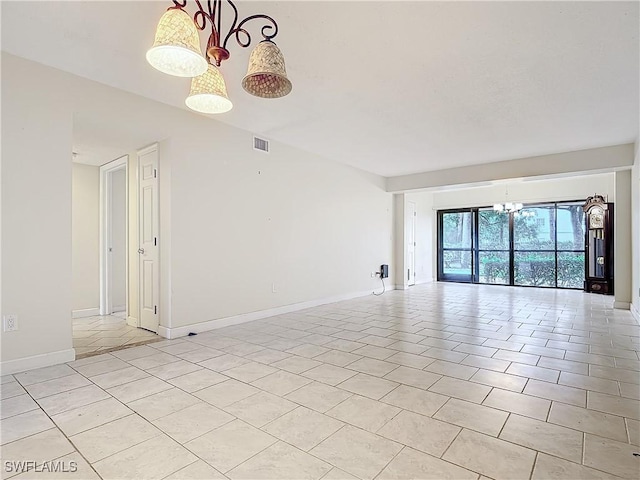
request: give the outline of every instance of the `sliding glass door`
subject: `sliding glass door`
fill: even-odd
[[[443,281],[466,282],[489,284],[565,288],[583,288],[584,276],[584,215],[582,211],[582,202],[556,202],[552,203],[529,205],[515,213],[496,212],[490,207],[438,211],[438,279]]]

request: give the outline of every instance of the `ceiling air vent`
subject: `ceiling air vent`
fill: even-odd
[[[254,150],[263,151],[261,152],[269,153],[269,141],[261,138],[257,137],[254,136]]]

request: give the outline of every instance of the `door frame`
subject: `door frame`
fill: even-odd
[[[408,275],[407,282],[407,286],[414,286],[416,283],[416,234],[417,212],[417,204],[413,201],[407,201],[407,212],[409,217],[407,227],[407,234],[413,239],[413,254],[411,257],[412,261],[407,263],[407,271]],[[408,249],[410,247],[406,241],[407,247]]]
[[[112,174],[117,171],[124,170],[125,174],[125,237],[129,238],[129,203],[128,180],[128,169],[129,155],[124,155],[100,167],[100,236],[99,240],[100,262],[100,306],[99,311],[100,315],[108,315],[112,313],[111,278],[111,272],[112,268],[107,250],[109,245],[112,232],[111,214],[112,188]],[[128,315],[129,260],[128,240],[125,244],[126,273],[125,278],[125,310]]]

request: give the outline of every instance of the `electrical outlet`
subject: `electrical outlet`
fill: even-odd
[[[3,329],[5,332],[14,331],[18,330],[18,316],[14,314],[8,314],[3,316]]]
[[[272,283],[272,293],[276,293],[277,291],[276,284],[274,283],[276,282]]]

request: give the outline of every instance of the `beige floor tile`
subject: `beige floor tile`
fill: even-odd
[[[293,391],[312,382],[312,380],[304,377],[281,370],[276,371],[276,372],[252,382],[253,385],[263,390],[280,396],[284,396]]]
[[[260,392],[257,388],[233,379],[229,379],[193,393],[195,396],[208,403],[217,407],[222,408]]]
[[[91,378],[91,381],[100,387],[106,389],[137,380],[150,377],[150,375],[143,371],[135,367],[129,367],[123,369],[98,375]]]
[[[536,355],[542,358],[553,359],[563,359],[565,355],[565,350],[550,348],[545,346],[529,345],[526,344],[520,352],[520,353],[524,353]]]
[[[388,346],[388,348],[402,352],[412,354],[419,355],[425,351],[429,348],[428,346],[406,341],[396,341]],[[386,360],[390,361],[389,359]]]
[[[551,369],[538,367],[524,364],[512,363],[506,371],[506,373],[539,380],[555,383],[558,381],[560,371]]]
[[[4,419],[10,417],[34,410],[39,409],[39,406],[29,395],[25,394],[0,400],[0,419]]]
[[[344,367],[362,358],[362,356],[349,353],[338,350],[331,350],[316,357],[315,356],[315,360],[334,365]]]
[[[382,436],[426,453],[440,457],[458,434],[461,430],[459,427],[418,414],[406,411],[402,411],[376,432]]]
[[[461,365],[465,365],[498,372],[504,372],[510,366],[510,362],[503,360],[474,355],[469,355],[461,361]]]
[[[124,478],[147,479],[161,478],[179,470],[198,460],[196,456],[180,445],[166,436],[158,436],[92,464],[101,477],[106,480],[120,480]]]
[[[587,393],[585,390],[531,379],[527,383],[523,393],[529,395],[551,400],[574,405],[581,407],[585,407],[587,402]]]
[[[147,370],[148,373],[163,380],[167,380],[186,375],[203,369],[202,367],[190,362],[179,360],[179,361],[156,367]]]
[[[587,408],[624,417],[640,420],[640,401],[621,397],[608,395],[596,392],[589,391],[587,397]]]
[[[24,386],[26,386],[47,381],[74,374],[76,373],[72,368],[65,364],[62,364],[31,370],[14,375],[15,379],[20,382]]]
[[[241,366],[248,363],[252,363],[251,361],[239,356],[228,354],[223,354],[225,355],[217,356],[199,363],[199,365],[218,372],[222,372],[233,368]]]
[[[78,388],[91,385],[91,382],[83,376],[79,374],[73,374],[38,383],[32,384],[25,387],[29,394],[36,400],[42,398]]]
[[[170,379],[167,382],[189,393],[191,393],[228,380],[228,377],[208,369],[202,369]]]
[[[2,456],[3,466],[6,461],[18,462],[21,461],[38,461],[42,462],[55,459],[75,451],[73,446],[57,428],[50,428],[46,430],[2,445]]]
[[[38,400],[40,407],[50,416],[69,410],[110,398],[108,393],[94,385],[83,387],[47,397]]]
[[[13,381],[3,384],[0,388],[0,398],[5,399],[20,395],[26,394],[27,393],[21,385],[17,381]]]
[[[212,467],[202,460],[199,460],[191,464],[164,478],[163,480],[226,480],[226,478],[223,474]]]
[[[234,420],[235,417],[217,408],[205,403],[198,403],[166,416],[157,419],[153,421],[154,425],[175,440],[182,444]]]
[[[301,345],[287,350],[287,352],[292,354],[308,358],[312,358],[327,352],[329,351],[329,349],[318,345],[308,344],[303,344]]]
[[[88,461],[93,463],[107,457],[150,439],[162,433],[150,423],[137,415],[132,414],[70,437],[76,447]]]
[[[322,364],[318,366],[302,373],[303,376],[313,379],[319,382],[334,386],[335,386],[358,373],[355,371],[344,368],[326,364]]]
[[[636,420],[626,418],[625,421],[627,426],[628,434],[628,439],[629,443],[634,444],[632,445],[640,446],[640,422]]]
[[[260,391],[260,392],[223,408],[227,412],[235,416],[256,427],[261,427],[296,408],[296,404],[283,398],[273,395],[269,393]]]
[[[584,465],[616,475],[625,478],[637,478],[640,471],[639,458],[632,455],[639,450],[634,446],[627,443],[623,443],[588,434],[585,435],[584,460]]]
[[[435,393],[429,392],[409,386],[401,385],[380,399],[380,401],[386,403],[417,413],[428,416],[432,415],[446,403],[449,397]]]
[[[261,479],[268,480],[272,479],[291,480],[316,480],[321,478],[333,468],[331,465],[285,443],[278,442],[259,453],[226,474],[230,479],[246,480]]]
[[[115,399],[111,398],[60,413],[51,417],[56,424],[68,437],[113,421],[129,415],[133,413],[130,409]]]
[[[378,400],[398,386],[398,383],[362,373],[358,373],[358,374],[339,384],[338,387],[344,390]]]
[[[541,367],[559,370],[563,372],[567,372],[584,375],[587,375],[589,370],[589,366],[583,363],[570,361],[556,358],[541,357],[537,365]]]
[[[499,350],[492,358],[503,360],[511,362],[515,362],[521,364],[536,365],[540,358],[540,356],[526,353],[504,350]]]
[[[425,370],[435,373],[464,380],[470,379],[478,370],[478,368],[462,365],[440,360],[438,360],[425,367]]]
[[[522,377],[481,369],[471,377],[470,381],[519,393],[523,390],[527,382],[527,379]]]
[[[291,356],[283,360],[277,361],[269,365],[293,373],[300,374],[322,364],[321,362],[302,357],[296,356]]]
[[[428,391],[430,391],[457,398],[476,403],[482,403],[490,391],[491,387],[467,381],[449,377],[443,377],[443,378],[431,386]]]
[[[249,383],[271,374],[277,372],[277,369],[257,362],[250,362],[233,368],[225,370],[222,373],[227,376],[246,383]]]
[[[627,434],[625,422],[622,417],[616,416],[565,404],[554,402],[550,412],[548,422],[568,427],[580,431],[589,433],[623,442],[627,442]]]
[[[436,413],[432,418],[490,435],[497,436],[500,432],[508,417],[508,413],[503,411],[452,398],[441,408]]]
[[[544,421],[546,420],[551,405],[551,401],[545,399],[494,388],[487,397],[483,403],[483,405],[503,410]]]
[[[457,437],[441,459],[480,473],[497,480],[528,480],[536,457],[535,451],[486,435],[465,429]]]
[[[570,386],[587,390],[614,395],[619,395],[618,383],[616,381],[610,380],[567,372],[562,372],[558,381],[559,384]]]
[[[218,350],[210,348],[200,346],[197,350],[192,350],[188,352],[177,354],[176,356],[184,360],[194,363],[199,363],[225,354],[225,352]]]
[[[386,359],[386,362],[397,363],[395,364],[403,365],[407,367],[411,367],[415,369],[422,369],[435,361],[435,359],[428,357],[423,356],[415,353],[405,352],[399,352]]]
[[[387,466],[376,478],[376,480],[403,480],[410,479],[433,480],[474,480],[479,476],[474,472],[467,470],[435,457],[407,447],[405,447]]]
[[[581,462],[583,434],[578,431],[522,416],[511,414],[500,435],[500,439],[505,440],[578,463]]]
[[[268,433],[304,451],[308,451],[341,428],[345,424],[337,420],[304,407],[298,407],[298,408],[267,424],[263,429]]]
[[[108,393],[124,403],[128,403],[172,388],[170,384],[155,377],[148,377],[150,378],[145,378],[107,389]]]
[[[335,467],[321,479],[324,480],[358,480],[358,478]]]
[[[112,352],[112,355],[122,360],[129,362],[129,361],[144,357],[153,355],[158,353],[157,350],[146,345],[142,345]]]
[[[327,415],[372,432],[376,431],[400,412],[399,408],[361,396],[355,395],[326,412]]]
[[[391,372],[399,367],[398,364],[392,363],[371,358],[366,357],[351,363],[347,368],[370,375],[381,377]]]
[[[226,472],[239,465],[274,443],[277,439],[239,420],[238,419],[193,440],[185,444],[186,447],[222,473]]]
[[[426,389],[443,377],[437,374],[404,366],[401,366],[383,377],[389,380],[423,389]]]
[[[157,353],[154,355],[146,356],[129,361],[130,364],[140,369],[145,370],[168,364],[174,362],[182,360],[178,357],[164,353]]]
[[[165,353],[172,355],[178,355],[190,352],[201,348],[200,345],[191,342],[183,341],[185,342],[176,343],[166,346],[161,346],[157,348],[159,350]]]
[[[87,365],[76,367],[75,368],[78,372],[86,377],[91,377],[102,374],[124,369],[130,366],[129,364],[117,358],[113,357],[111,359]]]
[[[631,384],[623,382],[619,382],[621,396],[637,400],[640,400],[640,387],[635,384]]]
[[[345,426],[310,451],[311,454],[363,480],[371,480],[402,450],[402,445],[379,436],[351,426]]]
[[[143,417],[150,421],[160,418],[201,402],[201,400],[190,394],[184,392],[176,388],[172,388],[128,403],[129,407]]]
[[[286,398],[299,404],[322,413],[327,411],[339,404],[353,395],[352,394],[331,386],[316,382],[313,382],[287,395]]]
[[[620,478],[591,468],[548,455],[544,453],[539,453],[536,462],[532,476],[532,480],[562,480],[566,479],[595,480],[614,480]]]
[[[364,344],[360,342],[350,340],[342,339],[337,339],[324,345],[326,347],[347,352],[351,352],[360,348],[364,346]]]

